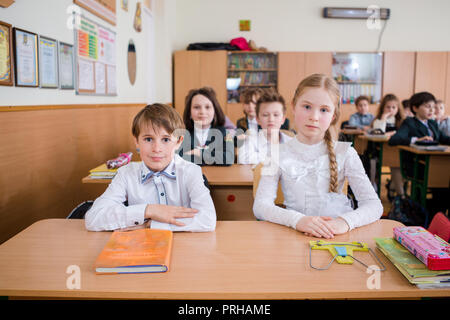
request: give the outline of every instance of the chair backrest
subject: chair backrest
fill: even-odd
[[[450,238],[450,219],[441,212],[437,212],[434,216],[428,229],[428,231],[439,236],[439,237],[448,242],[449,242]]]
[[[258,187],[261,176],[261,170],[263,166],[263,163],[259,163],[253,170],[253,196],[255,199],[257,189]],[[282,205],[284,201],[284,198],[280,183],[278,183],[277,198],[276,196],[275,203],[277,205]]]
[[[75,208],[71,211],[71,212],[67,217],[67,219],[84,219],[84,217],[86,213],[91,207],[92,206],[94,201],[90,200],[89,200],[80,204]]]

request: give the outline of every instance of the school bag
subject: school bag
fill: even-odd
[[[402,223],[406,226],[421,226],[427,229],[428,225],[429,214],[428,211],[417,202],[406,196],[396,196],[392,202],[392,205],[387,218],[389,219],[398,221]]]

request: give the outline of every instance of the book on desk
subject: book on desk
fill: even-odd
[[[173,234],[171,230],[162,230],[145,228],[131,231],[114,231],[109,240],[95,262],[94,267],[97,274],[145,273],[149,273],[164,272],[168,271],[171,257]]]
[[[116,174],[118,169],[117,168],[113,169],[108,169],[106,163],[103,164],[89,171],[89,177],[92,179],[112,179]]]
[[[386,256],[411,284],[424,286],[429,285],[444,287],[450,285],[450,270],[445,270],[439,271],[429,270],[427,266],[397,241],[393,238],[375,238],[377,248]]]

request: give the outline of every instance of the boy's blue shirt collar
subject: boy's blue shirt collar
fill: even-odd
[[[155,172],[150,169],[146,166],[144,162],[142,162],[141,167],[141,176],[140,174],[142,184],[144,183],[154,175],[158,177],[162,174],[169,178],[174,179],[176,179],[175,163],[175,159],[173,158],[169,164],[164,170],[157,172]]]

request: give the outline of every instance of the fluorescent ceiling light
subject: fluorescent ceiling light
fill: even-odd
[[[386,8],[372,9],[374,8],[350,8],[328,7],[324,7],[323,10],[323,18],[331,18],[354,19],[361,19],[376,18],[385,20],[389,19],[390,15],[390,9]]]

